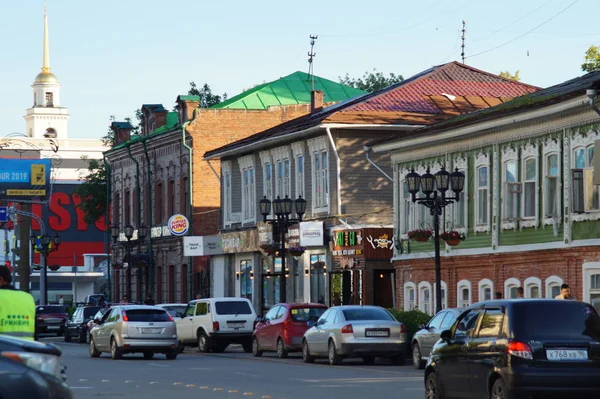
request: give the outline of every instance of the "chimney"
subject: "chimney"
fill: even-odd
[[[155,125],[155,129],[157,129],[166,125],[166,118],[168,111],[165,109],[157,111],[154,114]]]
[[[311,91],[311,113],[320,112],[323,108],[323,104],[324,104],[323,100],[324,96],[323,97],[323,92],[319,90],[315,90]]]
[[[112,122],[110,126],[111,129],[114,133],[114,146],[121,144],[130,140],[133,127],[129,122]]]
[[[184,123],[189,121],[193,118],[193,114],[196,109],[199,108],[200,102],[200,97],[193,95],[179,95],[176,101],[179,111],[179,117],[180,123]]]

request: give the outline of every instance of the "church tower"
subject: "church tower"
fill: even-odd
[[[33,107],[27,109],[25,117],[26,123],[26,133],[28,137],[37,138],[55,138],[64,139],[68,138],[68,109],[60,106],[60,85],[56,77],[51,71],[50,64],[47,9],[45,5],[44,12],[43,57],[43,64],[40,72],[36,77],[32,86],[33,90]]]

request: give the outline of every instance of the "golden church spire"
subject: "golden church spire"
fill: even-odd
[[[50,62],[49,49],[48,28],[47,5],[45,0],[44,7],[44,25],[43,48],[43,61],[42,72],[46,73],[50,72]]]

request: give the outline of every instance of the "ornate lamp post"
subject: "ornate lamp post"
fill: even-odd
[[[289,199],[287,194],[283,200],[279,196],[272,202],[265,197],[259,202],[261,214],[263,215],[263,220],[273,225],[275,242],[280,245],[280,249],[279,254],[282,261],[282,266],[280,290],[280,302],[287,302],[287,286],[286,255],[285,238],[289,227],[293,224],[301,222],[306,209],[306,201],[300,196],[295,200]],[[266,219],[271,212],[271,207],[273,207],[274,219]],[[290,216],[294,210],[298,218],[290,218]]]
[[[44,234],[39,238],[40,242],[38,246],[38,236],[32,235],[30,239],[31,246],[33,251],[38,251],[42,257],[42,267],[40,275],[40,305],[47,305],[48,301],[47,296],[47,258],[50,253],[57,251],[61,243],[61,237],[57,234],[52,238],[48,235]],[[52,242],[53,246],[49,246]]]
[[[144,225],[139,226],[137,230],[137,240],[132,240],[134,234],[135,228],[133,225],[129,224],[124,227],[123,231],[126,241],[119,243],[124,246],[126,250],[126,257],[128,265],[126,272],[126,295],[131,301],[131,279],[132,275],[131,268],[132,268],[131,255],[132,248],[136,245],[138,245],[138,251],[140,250],[142,242],[144,241],[148,234],[148,228]],[[118,225],[113,225],[111,228],[111,235],[113,239],[115,246],[120,235],[120,229]],[[138,286],[138,297],[142,293]],[[141,297],[137,299],[141,301]]]
[[[436,289],[436,313],[442,310],[441,268],[440,253],[440,243],[439,220],[445,206],[459,201],[460,195],[464,188],[465,175],[457,169],[451,174],[443,168],[434,175],[430,173],[429,167],[424,175],[420,175],[412,169],[406,176],[408,190],[412,197],[412,201],[423,205],[430,209],[430,213],[433,217],[434,229],[435,261]],[[446,196],[446,192],[450,189],[454,192],[454,197]],[[417,198],[416,196],[419,191],[423,192],[424,197]]]

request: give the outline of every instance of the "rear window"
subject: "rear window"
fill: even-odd
[[[244,301],[222,301],[220,302],[215,302],[215,309],[217,314],[222,315],[231,315],[248,314],[252,314],[252,311],[248,302]]]
[[[83,314],[85,319],[91,318],[102,308],[100,307],[88,307],[83,309]]]
[[[600,340],[600,317],[593,307],[585,303],[572,301],[547,301],[549,302],[519,303],[514,305],[516,320],[514,320],[514,328],[525,334],[528,339],[545,338],[568,338]]]
[[[125,311],[129,322],[167,322],[171,320],[168,314],[165,310],[153,309],[133,309]]]
[[[317,321],[321,316],[327,309],[323,308],[305,307],[307,308],[294,308],[290,310],[291,316],[292,321],[303,322],[313,321]]]
[[[66,313],[64,306],[52,305],[44,305],[46,306],[41,306],[36,309],[37,313],[40,314],[61,313]]]
[[[375,320],[396,321],[386,310],[377,308],[368,308],[364,308],[348,309],[343,310],[344,317],[348,321],[362,321]]]
[[[184,313],[187,307],[188,306],[177,306],[179,307],[171,306],[163,306],[163,307],[171,316],[176,317],[176,314],[179,313]]]

